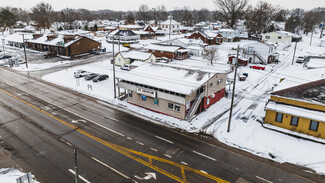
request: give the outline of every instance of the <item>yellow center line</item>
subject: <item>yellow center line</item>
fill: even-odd
[[[183,183],[187,182],[185,176],[185,170],[193,172],[200,175],[216,181],[222,183],[227,183],[229,182],[219,178],[218,178],[209,174],[204,173],[200,171],[184,165],[176,163],[172,161],[161,158],[147,154],[120,146],[104,140],[89,133],[83,130],[78,128],[78,127],[59,118],[54,116],[51,114],[32,104],[6,91],[2,89],[0,89],[1,92],[17,100],[46,115],[55,120],[88,137],[114,150],[130,158],[163,174],[179,182]],[[152,164],[152,160],[155,160],[181,168],[182,178],[179,177],[156,166]],[[151,160],[148,162],[135,156],[135,155],[139,155],[140,156],[149,158]]]

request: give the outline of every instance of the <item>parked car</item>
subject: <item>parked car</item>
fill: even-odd
[[[248,73],[243,73],[244,76],[248,77]]]
[[[239,75],[238,78],[239,76],[239,81],[245,81],[246,80],[246,76],[244,75]]]
[[[88,74],[84,76],[85,80],[91,80],[98,76],[100,74],[95,73],[92,73]]]
[[[83,77],[88,74],[90,73],[88,72],[83,70],[79,70],[75,72],[74,73],[74,77],[77,78]]]
[[[251,68],[259,70],[265,70],[265,67],[261,66],[250,66],[250,68]]]
[[[302,56],[298,56],[296,60],[296,63],[303,63],[305,59],[306,58]]]
[[[130,71],[130,65],[124,65],[120,67],[122,70]]]
[[[100,54],[100,50],[96,49],[92,49],[92,50],[88,52],[91,54],[99,55]]]
[[[100,50],[102,52],[106,52],[106,48],[104,48]]]
[[[44,59],[45,59],[49,58],[57,56],[56,55],[56,53],[54,52],[47,52],[43,55]]]
[[[108,79],[110,77],[107,75],[99,75],[96,77],[91,81],[96,82]]]
[[[13,56],[8,55],[4,55],[0,57],[0,60],[11,58]]]

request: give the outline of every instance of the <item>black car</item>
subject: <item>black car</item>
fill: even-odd
[[[89,74],[84,76],[85,80],[91,80],[98,76],[100,74],[95,73],[91,73]]]
[[[4,55],[0,57],[0,60],[11,58],[13,56],[8,55]]]
[[[96,77],[91,81],[96,82],[108,79],[110,77],[107,75],[99,75]]]

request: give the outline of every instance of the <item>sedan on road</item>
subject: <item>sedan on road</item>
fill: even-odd
[[[110,77],[107,75],[99,75],[96,77],[91,81],[96,82],[108,79]]]
[[[89,74],[89,72],[83,70],[79,70],[75,72],[74,73],[74,77],[77,78],[84,77],[84,76]]]

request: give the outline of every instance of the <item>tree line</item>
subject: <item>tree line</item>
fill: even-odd
[[[3,27],[9,27],[15,25],[16,21],[20,20],[25,22],[34,21],[38,28],[50,28],[53,22],[64,22],[62,29],[72,29],[78,25],[74,25],[75,20],[91,21],[93,20],[112,19],[125,20],[128,24],[135,23],[135,20],[141,20],[147,23],[151,20],[156,24],[167,19],[168,15],[172,15],[174,19],[186,26],[192,26],[200,22],[212,22],[219,21],[226,22],[229,28],[235,28],[236,23],[239,19],[243,20],[249,34],[254,35],[276,30],[277,29],[273,23],[274,21],[279,22],[285,22],[285,30],[291,32],[298,32],[302,30],[307,34],[313,30],[314,26],[325,21],[325,8],[321,7],[306,11],[306,10],[298,8],[292,10],[275,7],[270,3],[263,1],[259,1],[255,6],[249,5],[249,0],[214,0],[214,4],[218,7],[215,11],[211,11],[205,8],[198,10],[192,10],[186,6],[169,11],[162,5],[152,8],[145,4],[140,5],[138,11],[129,11],[125,12],[121,11],[105,10],[92,11],[85,9],[76,9],[66,8],[59,11],[54,11],[53,7],[48,3],[43,2],[36,5],[29,10],[25,10],[20,8],[10,7],[4,7],[0,8],[0,25]]]

